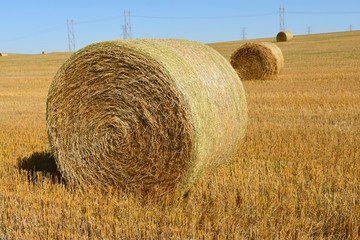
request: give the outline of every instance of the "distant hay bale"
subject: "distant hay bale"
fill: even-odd
[[[82,186],[91,185],[106,190],[111,186],[132,191],[148,192],[154,191],[167,192],[176,189],[176,192],[186,193],[198,178],[228,161],[238,149],[246,128],[247,116],[247,106],[242,84],[236,73],[224,57],[210,47],[197,42],[175,39],[129,39],[101,42],[90,45],[74,53],[58,71],[50,87],[47,102],[47,129],[53,153],[60,170],[65,178]]]
[[[48,54],[48,52],[46,51],[42,51],[42,54]]]
[[[272,43],[266,42],[260,43],[247,43],[238,48],[231,56],[230,61],[231,64],[239,76],[241,80],[260,80],[275,79],[284,67],[284,60],[282,52],[278,46]]]
[[[276,38],[277,42],[282,42],[289,41],[294,38],[293,37],[293,36],[292,32],[288,31],[283,31],[278,33]]]
[[[0,53],[0,56],[8,56],[8,54],[6,53]]]

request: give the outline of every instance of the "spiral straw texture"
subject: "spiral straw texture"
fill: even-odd
[[[234,152],[238,150],[240,142],[245,132],[247,117],[246,99],[240,79],[225,59],[213,49],[197,42],[175,39],[129,39],[100,42],[90,45],[73,54],[58,71],[50,87],[47,102],[47,128],[51,147],[59,168],[66,179],[84,186],[93,185],[106,191],[110,186],[135,191],[160,191],[167,192],[175,189],[183,193],[189,190],[198,178],[229,160]]]
[[[233,53],[230,58],[230,62],[232,66],[236,71],[239,76],[242,80],[266,80],[275,79],[284,67],[284,60],[282,52],[278,46],[272,43],[268,42],[263,42],[261,43],[247,43],[241,46],[236,50]]]

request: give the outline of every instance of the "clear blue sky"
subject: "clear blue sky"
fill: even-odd
[[[296,1],[284,0],[216,0],[184,0],[180,1],[164,0],[132,0],[125,1],[103,0],[0,0],[0,52],[17,53],[39,53],[43,51],[53,52],[58,51],[68,51],[67,19],[73,19],[76,45],[76,50],[94,42],[122,38],[122,27],[124,23],[123,10],[131,11],[131,21],[133,38],[181,38],[193,40],[205,43],[239,40],[243,38],[242,28],[246,28],[246,39],[275,37],[279,30],[279,7],[283,6],[285,10],[285,27],[296,35],[307,34],[309,25],[312,33],[319,33],[345,31],[349,30],[351,24],[353,30],[360,30],[360,0],[300,0]]]

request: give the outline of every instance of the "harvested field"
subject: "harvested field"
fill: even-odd
[[[360,78],[360,46],[360,31],[349,32],[299,36],[288,42],[277,43],[284,55],[285,66],[278,79],[271,81],[243,81],[248,104],[249,122],[244,140],[231,165],[224,165],[198,181],[185,198],[176,201],[167,197],[159,198],[154,195],[139,201],[134,196],[116,190],[103,194],[94,187],[84,191],[59,181],[53,158],[49,153],[50,149],[46,128],[46,100],[50,84],[57,70],[70,55],[69,53],[52,53],[45,56],[13,54],[0,59],[0,237],[4,239],[318,239],[360,239]],[[229,60],[231,55],[244,41],[209,44]],[[254,42],[276,42],[275,38],[257,40]]]

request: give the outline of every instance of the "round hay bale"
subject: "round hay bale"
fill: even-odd
[[[48,52],[46,51],[42,51],[42,54],[48,54]]]
[[[288,31],[281,31],[283,32],[279,32],[276,37],[277,42],[282,42],[289,41],[294,38],[293,37],[293,36],[292,32]]]
[[[247,106],[242,83],[228,62],[218,52],[207,46],[193,41],[174,39],[129,39],[100,42],[90,45],[74,53],[57,72],[50,87],[47,100],[47,129],[52,150],[60,170],[66,179],[84,186],[93,185],[105,190],[110,186],[137,192],[161,191],[166,192],[176,189],[181,193],[188,191],[198,178],[228,161],[238,149],[246,128],[247,116]]]
[[[260,43],[247,43],[238,48],[231,56],[230,61],[231,64],[239,76],[243,80],[254,80],[275,79],[284,67],[284,60],[282,52],[278,46],[272,43],[266,42]]]
[[[8,54],[6,53],[0,53],[0,56],[8,56]]]

